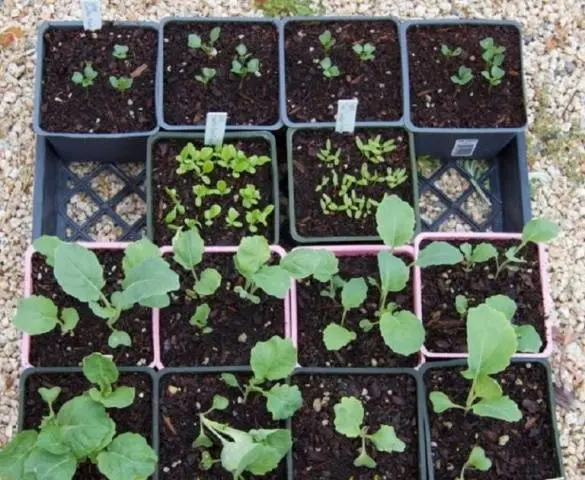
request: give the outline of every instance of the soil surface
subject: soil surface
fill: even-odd
[[[529,244],[520,254],[527,262],[520,265],[519,269],[504,268],[498,277],[494,279],[497,268],[494,260],[475,265],[470,273],[464,271],[462,265],[429,267],[421,270],[421,287],[423,322],[426,330],[425,346],[431,351],[446,353],[450,352],[459,353],[466,352],[466,318],[458,314],[455,308],[455,299],[457,295],[465,295],[468,299],[469,307],[474,307],[484,302],[488,297],[500,294],[509,296],[516,302],[518,308],[513,320],[513,324],[534,326],[543,342],[542,349],[546,348],[546,339],[545,316],[537,245]],[[499,258],[503,258],[505,250],[513,245],[517,245],[518,241],[499,241],[490,242],[499,250]],[[455,246],[468,243],[475,246],[482,241],[449,241]],[[421,249],[430,242],[423,241]]]
[[[293,122],[334,122],[337,111],[337,100],[359,98],[356,121],[397,121],[402,117],[403,111],[401,60],[397,28],[393,21],[355,21],[349,22],[329,21],[303,22],[289,22],[285,27],[285,47],[287,114]],[[355,43],[364,44],[369,43],[375,46],[375,59],[371,61],[363,61],[352,49]],[[328,56],[339,69],[342,75],[329,79],[324,77],[319,61]],[[336,42],[327,55],[318,37],[327,30],[330,31]]]
[[[159,462],[160,468],[159,479],[164,480],[189,479],[200,480],[232,480],[232,476],[217,464],[207,472],[199,468],[202,449],[195,449],[191,445],[199,434],[200,424],[198,414],[210,409],[214,395],[221,395],[229,399],[230,405],[226,410],[214,412],[208,415],[211,420],[229,424],[231,427],[246,430],[264,428],[285,428],[283,423],[273,421],[265,406],[265,399],[260,395],[251,394],[245,403],[241,403],[239,390],[228,386],[221,380],[219,374],[170,374],[162,377],[160,385],[160,416],[159,420],[160,440]],[[276,470],[261,477],[269,480],[281,480],[285,478],[286,460],[283,459]],[[220,457],[221,447],[217,445],[208,450],[214,459]],[[248,381],[248,374],[235,374],[241,384]],[[212,434],[207,435],[219,444]]]
[[[42,387],[48,388],[60,386],[63,390],[54,404],[55,412],[67,401],[91,388],[91,384],[85,378],[82,373],[42,373],[30,375],[26,383],[26,388],[24,408],[24,429],[38,428],[44,415],[48,414],[48,409],[38,393],[38,389]],[[132,405],[123,409],[108,409],[109,414],[116,424],[116,435],[127,432],[139,433],[144,436],[148,442],[152,443],[152,379],[148,374],[134,372],[121,374],[116,386],[130,386],[136,389],[135,399]],[[105,477],[100,474],[96,466],[87,462],[79,467],[74,478],[78,480],[105,480]]]
[[[164,117],[166,122],[173,125],[204,125],[207,112],[228,112],[228,125],[272,125],[279,121],[279,79],[278,32],[276,26],[270,23],[208,22],[170,22],[164,28]],[[244,78],[231,72],[232,62],[236,57],[236,47],[243,43],[254,58],[260,61],[260,76],[249,75]],[[220,37],[214,45],[217,51],[216,57],[210,57],[200,49],[188,48],[188,34],[198,34],[204,43],[209,42],[209,32],[217,26],[221,27]],[[196,80],[196,76],[201,74],[202,68],[212,68],[216,70],[216,76],[206,85]]]
[[[505,394],[516,402],[522,412],[522,420],[513,423],[477,416],[471,413],[465,414],[463,410],[451,409],[439,415],[432,412],[432,404],[427,398],[427,407],[429,412],[435,480],[455,480],[474,445],[481,446],[493,463],[488,472],[469,471],[464,477],[474,480],[513,480],[520,479],[533,480],[552,479],[560,476],[554,442],[554,432],[548,400],[548,387],[545,369],[537,363],[515,363],[496,377]],[[446,368],[426,372],[425,381],[428,391],[440,390],[448,395],[455,403],[464,404],[471,384],[459,374],[465,367]]]
[[[385,194],[396,194],[412,206],[414,194],[408,138],[405,131],[397,129],[375,129],[361,130],[357,129],[357,134],[343,134],[313,130],[300,130],[294,134],[292,147],[295,213],[295,227],[300,235],[310,237],[335,236],[377,236],[375,217],[376,206],[372,208],[370,215],[359,219],[351,218],[343,211],[325,214],[320,204],[323,194],[328,194],[336,204],[343,205],[343,199],[339,197],[339,187],[333,186],[332,171],[337,172],[340,186],[345,174],[354,175],[358,180],[363,177],[360,172],[362,164],[366,163],[369,173],[387,176],[387,169],[404,169],[408,179],[390,191],[386,183],[376,183],[372,181],[366,186],[352,186],[358,197],[364,196],[368,199],[381,201]],[[364,143],[381,135],[381,142],[395,139],[396,149],[383,155],[385,162],[376,165],[367,159],[356,146],[355,139],[359,137]],[[320,160],[317,156],[326,146],[327,139],[331,140],[332,154],[341,148],[340,165],[336,167]],[[326,175],[330,180],[321,191],[315,191]]]
[[[418,362],[418,355],[413,355],[406,357],[393,353],[383,340],[378,327],[366,333],[359,328],[359,321],[365,318],[374,319],[379,301],[379,293],[375,287],[369,285],[367,298],[361,309],[351,309],[346,316],[345,327],[358,333],[357,339],[338,351],[328,351],[323,342],[323,330],[331,321],[340,322],[343,310],[340,299],[340,293],[338,289],[336,301],[319,294],[327,286],[312,279],[297,282],[299,363],[305,367],[369,367],[373,366],[384,367],[414,367]],[[345,280],[360,277],[365,279],[369,276],[379,278],[376,254],[368,256],[358,257],[339,257],[340,276]],[[403,292],[388,295],[388,301],[397,303],[400,309],[413,311],[413,289],[411,281]],[[409,264],[412,260],[406,255],[397,255]]]
[[[526,111],[522,86],[522,76],[520,42],[520,35],[516,27],[508,26],[477,25],[437,25],[433,26],[410,26],[407,32],[407,39],[409,52],[410,110],[413,124],[420,127],[456,128],[507,127],[520,127],[526,123]],[[483,51],[479,41],[491,36],[497,45],[505,47],[505,58],[502,67],[505,73],[501,84],[490,88],[490,84],[480,73],[486,69],[485,61],[481,57]],[[461,86],[451,82],[451,76],[456,75],[460,66],[464,66],[472,70],[473,78],[468,84]],[[446,56],[441,53],[443,43],[452,49],[459,47],[463,50],[459,56]]]
[[[77,311],[80,318],[73,335],[62,335],[59,327],[48,333],[31,337],[30,356],[30,363],[35,366],[79,366],[84,357],[96,351],[111,355],[118,366],[125,365],[148,365],[153,359],[152,332],[152,320],[151,309],[138,306],[122,312],[120,318],[116,323],[116,328],[127,332],[132,340],[132,346],[112,349],[107,344],[111,331],[107,326],[105,320],[94,315],[86,303],[81,302],[63,292],[54,277],[52,268],[46,262],[42,255],[35,253],[32,260],[33,294],[45,296],[53,300],[59,308],[74,307]],[[109,298],[113,292],[119,290],[119,282],[123,279],[122,262],[124,254],[122,250],[93,250],[104,269],[105,286],[103,292]]]
[[[261,300],[260,304],[256,305],[240,298],[233,288],[244,283],[243,277],[234,269],[233,254],[204,254],[203,262],[195,268],[198,274],[206,268],[216,268],[222,276],[222,284],[214,295],[195,300],[188,298],[184,292],[193,287],[193,277],[174,261],[170,260],[173,269],[179,274],[181,281],[181,288],[178,295],[173,295],[171,305],[160,312],[161,357],[165,367],[188,366],[199,366],[248,365],[250,360],[250,351],[257,341],[265,341],[275,335],[284,337],[284,301],[267,295],[259,289],[257,293]],[[199,305],[207,302],[211,310],[207,324],[214,329],[211,333],[205,334],[196,326],[190,325],[189,321]]]
[[[302,391],[304,402],[302,409],[293,417],[292,425],[294,439],[293,454],[296,480],[342,479],[365,480],[419,479],[419,455],[416,381],[408,375],[350,375],[346,376],[330,375],[300,375],[293,376],[293,381]],[[401,453],[385,453],[376,451],[371,443],[367,443],[367,452],[377,463],[377,469],[355,468],[353,463],[360,445],[360,440],[347,438],[334,430],[334,406],[345,396],[352,396],[360,399],[366,412],[364,423],[370,434],[374,433],[384,424],[394,427],[397,435],[406,445],[405,451]]]
[[[156,127],[154,94],[158,38],[158,32],[151,28],[122,27],[106,22],[101,30],[89,33],[82,28],[49,28],[44,35],[45,52],[41,104],[41,128],[51,132],[94,133],[118,133],[148,131]],[[74,72],[83,72],[87,62],[91,62],[93,69],[99,74],[92,85],[84,87],[71,81]],[[122,93],[113,88],[109,80],[109,76],[134,78],[130,89]],[[128,46],[127,59],[116,59],[112,54],[115,44]]]
[[[246,212],[256,209],[263,210],[268,204],[274,204],[272,164],[268,163],[256,168],[256,174],[243,173],[239,178],[233,178],[227,170],[218,166],[208,175],[211,181],[210,187],[214,189],[218,180],[224,180],[232,190],[228,195],[218,196],[207,196],[203,198],[201,208],[195,205],[195,197],[192,188],[200,182],[192,171],[181,175],[177,174],[178,163],[176,158],[188,142],[184,140],[165,140],[157,141],[153,148],[153,209],[154,240],[157,245],[171,245],[175,232],[163,221],[174,205],[164,188],[176,188],[178,196],[186,210],[184,215],[177,217],[175,224],[182,225],[186,218],[197,219],[203,224],[200,230],[206,245],[238,245],[242,237],[249,235],[261,235],[266,237],[271,244],[274,240],[274,230],[275,212],[270,213],[266,227],[257,223],[258,231],[254,233],[250,232],[245,218]],[[272,156],[270,144],[262,139],[243,139],[230,143],[247,155]],[[234,198],[241,188],[245,188],[249,184],[255,185],[261,196],[258,204],[249,209],[244,209],[241,199]],[[204,225],[204,211],[216,203],[222,207],[221,213],[215,220],[211,227]],[[243,227],[233,227],[226,224],[225,219],[231,206],[241,214],[238,220],[243,223]],[[201,148],[201,142],[194,141],[195,148]]]

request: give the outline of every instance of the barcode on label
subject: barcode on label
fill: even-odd
[[[204,141],[205,145],[211,145],[215,146],[223,144],[225,133],[227,118],[227,112],[209,112],[206,117],[205,134]]]
[[[451,154],[451,156],[456,157],[466,157],[470,156],[474,153],[478,143],[478,139],[457,139],[454,144]]]
[[[101,6],[100,0],[81,0],[82,18],[83,16],[84,29],[93,31],[101,29],[102,25]]]
[[[358,99],[350,99],[348,100],[339,100],[336,118],[336,125],[335,130],[339,133],[353,133],[355,129],[356,116],[358,103]]]

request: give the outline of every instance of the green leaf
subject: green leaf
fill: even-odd
[[[272,415],[273,420],[284,420],[290,418],[302,405],[302,396],[298,386],[294,385],[278,384],[273,386],[270,390],[263,393],[267,401],[267,409]]]
[[[53,236],[43,235],[37,239],[33,242],[33,246],[35,250],[45,257],[46,263],[50,266],[54,266],[55,258],[55,252],[58,247],[64,243],[64,242],[57,237]]]
[[[237,388],[240,386],[235,375],[228,373],[222,373],[221,375],[221,379],[229,386]]]
[[[281,458],[285,456],[292,447],[292,436],[290,430],[286,429],[251,429],[248,433],[255,441],[260,442],[275,449],[281,456]]]
[[[496,380],[486,375],[480,375],[476,380],[475,389],[475,393],[479,398],[492,399],[496,399],[502,396],[502,390],[500,386]]]
[[[135,390],[133,387],[121,386],[106,396],[101,392],[94,388],[90,389],[88,392],[89,396],[93,400],[102,404],[107,408],[125,408],[133,404],[135,397]]]
[[[61,312],[61,320],[63,323],[62,328],[63,332],[69,332],[74,330],[77,325],[79,321],[79,315],[77,311],[73,308],[63,308]]]
[[[419,351],[424,342],[425,336],[425,331],[421,321],[413,313],[404,310],[392,314],[385,311],[380,320],[380,331],[386,345],[391,348],[394,352],[404,356],[413,354]]]
[[[463,295],[457,295],[455,299],[455,306],[456,310],[459,315],[463,316],[467,313],[468,307],[468,298]]]
[[[197,307],[195,312],[192,316],[189,323],[194,326],[201,328],[205,327],[208,322],[208,318],[211,311],[209,305],[205,303]]]
[[[110,480],[129,480],[146,479],[154,473],[156,464],[158,459],[156,454],[141,435],[134,433],[123,433],[114,439],[105,452],[101,452],[97,458],[98,470]]]
[[[54,455],[59,455],[70,454],[71,452],[68,446],[63,443],[60,436],[61,434],[60,427],[55,424],[46,424],[42,429],[39,434],[36,445],[37,448],[44,450]]]
[[[476,415],[493,418],[510,422],[514,422],[518,421],[522,418],[522,414],[516,403],[507,396],[502,396],[494,399],[483,399],[473,405],[472,410]]]
[[[470,258],[473,263],[482,263],[487,261],[493,258],[497,258],[498,252],[496,248],[492,245],[488,243],[481,243],[474,248]]]
[[[107,320],[116,316],[119,314],[119,309],[112,307],[105,307],[101,306],[98,302],[92,302],[87,303],[94,314],[94,315]],[[114,304],[114,299],[119,296],[119,292],[113,292],[111,300]]]
[[[344,347],[357,338],[356,333],[336,323],[331,323],[323,330],[323,340],[327,350],[332,351],[337,351]]]
[[[199,295],[204,296],[208,296],[214,294],[221,284],[222,278],[220,274],[216,269],[212,268],[206,268],[201,274],[199,280],[195,283],[194,287],[194,291]]]
[[[30,473],[35,475],[35,480],[68,480],[72,479],[77,469],[77,461],[73,454],[67,453],[56,455],[47,451],[38,448],[34,448],[30,453],[25,462],[25,472]]]
[[[252,275],[252,280],[255,284],[269,295],[273,296],[280,299],[284,299],[286,296],[290,287],[291,279],[289,272],[279,266],[262,266],[259,271],[258,271]]]
[[[53,404],[60,394],[62,390],[60,387],[56,386],[57,387],[47,388],[43,387],[39,388],[38,392],[41,397],[46,404],[50,406]]]
[[[380,251],[377,256],[379,272],[381,281],[381,289],[386,292],[399,292],[403,290],[408,283],[410,275],[410,270],[402,260],[391,253],[386,251]]]
[[[415,218],[414,211],[411,206],[396,195],[385,196],[378,206],[376,214],[377,230],[383,242],[390,247],[398,247],[409,243],[414,234],[415,226]]]
[[[193,448],[210,448],[213,446],[213,442],[202,430],[200,433],[193,442],[192,445]]]
[[[486,299],[485,302],[488,306],[502,313],[509,320],[507,321],[512,321],[517,309],[517,303],[509,297],[504,295],[495,295]]]
[[[119,372],[114,362],[110,356],[107,356],[100,353],[94,353],[83,358],[82,366],[84,375],[90,382],[98,385],[102,391],[108,389],[119,379]]]
[[[518,342],[518,351],[525,353],[538,353],[542,346],[542,341],[539,335],[534,326],[530,325],[515,325],[514,328],[517,336]]]
[[[547,219],[541,218],[530,220],[524,227],[522,233],[522,241],[525,242],[544,243],[548,243],[558,236],[559,230],[557,225]]]
[[[108,346],[111,348],[116,348],[120,346],[131,346],[132,342],[131,338],[128,333],[120,330],[114,330],[110,335],[108,339]]]
[[[241,437],[238,442],[222,442],[223,446],[220,457],[223,468],[232,473],[233,478],[237,479],[248,467],[248,466],[261,458],[263,452],[262,445],[256,444],[250,436],[246,434],[247,439]]]
[[[212,402],[212,409],[215,410],[223,410],[227,409],[229,405],[229,401],[227,398],[220,395],[214,395]]]
[[[406,447],[405,443],[397,437],[394,427],[386,425],[381,425],[380,429],[375,434],[367,436],[374,444],[377,450],[390,453],[395,452],[403,452]]]
[[[433,266],[448,265],[454,265],[462,262],[464,257],[459,249],[443,241],[436,241],[431,243],[419,252],[415,264],[422,268]]]
[[[23,331],[31,335],[40,335],[52,331],[56,326],[58,322],[58,308],[49,298],[34,295],[29,297],[21,298],[18,307],[16,314],[12,321],[13,325],[19,330]]]
[[[364,279],[360,277],[361,278],[354,278],[344,283],[341,294],[342,304],[345,310],[347,310],[360,307],[367,297],[368,287]]]
[[[326,249],[316,249],[317,254],[313,274],[315,279],[323,283],[327,282],[335,275],[339,272],[339,261],[334,253]]]
[[[147,259],[154,257],[160,257],[161,253],[158,247],[147,238],[143,238],[139,240],[129,244],[124,251],[124,257],[122,263],[123,271],[126,273]]]
[[[75,244],[63,243],[55,250],[55,257],[54,276],[61,287],[66,293],[83,302],[96,301],[100,299],[101,291],[105,285],[105,281],[103,277],[103,269],[98,260],[97,256],[91,251],[79,245]]]
[[[361,428],[364,418],[364,409],[360,400],[354,397],[343,397],[340,402],[334,406],[334,412],[335,416],[334,421],[335,430],[339,433],[349,438],[358,438],[361,434]]]
[[[280,266],[291,274],[296,280],[305,278],[313,274],[319,255],[320,257],[319,250],[306,248],[299,248],[301,249],[296,249],[287,254],[280,262]]]
[[[210,32],[210,41],[212,44],[216,42],[219,38],[221,30],[221,28],[219,27],[214,27]]]
[[[359,326],[364,332],[368,332],[372,330],[375,324],[368,319],[363,319],[359,321]]]
[[[186,231],[178,230],[172,240],[173,252],[173,259],[185,269],[190,270],[201,262],[204,251],[204,243],[199,233],[196,229],[190,229]]]
[[[438,391],[434,391],[429,394],[429,398],[431,402],[435,413],[442,413],[447,410],[453,408],[460,408],[460,406],[451,401],[449,397],[445,393]]]
[[[284,339],[277,336],[273,336],[267,341],[259,342],[252,348],[251,353],[250,365],[254,374],[254,378],[258,381],[267,380],[278,380],[283,379],[290,375],[295,369],[297,362],[297,353],[295,348],[290,339]]]
[[[358,457],[354,460],[353,465],[357,467],[376,468],[377,464],[367,453],[365,449],[360,449],[360,453]]]
[[[270,250],[267,240],[261,236],[244,237],[241,241],[234,259],[234,263],[238,272],[246,278],[251,278],[253,274],[257,272],[263,265],[267,263],[270,258]]]
[[[36,444],[38,435],[36,431],[32,430],[25,430],[16,434],[11,441],[6,444],[0,451],[0,478],[10,480],[17,480],[24,479],[24,469],[25,461],[29,454]]]
[[[122,286],[124,289],[122,293],[123,299],[122,304],[131,305],[158,295],[162,295],[179,289],[179,277],[170,267],[168,263],[161,257],[154,257],[146,260],[129,270],[122,281]]]
[[[465,466],[473,468],[480,471],[487,471],[491,468],[492,464],[491,460],[485,455],[484,449],[478,446],[474,446],[465,464]]]

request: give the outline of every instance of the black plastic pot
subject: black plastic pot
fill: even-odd
[[[417,413],[417,424],[419,456],[419,471],[418,480],[427,480],[427,473],[425,431],[423,412],[420,407],[423,400],[423,393],[422,377],[418,371],[414,369],[396,368],[299,368],[294,372],[293,376],[302,375],[332,375],[336,376],[355,375],[409,375],[415,379],[417,386],[417,398],[419,407]],[[295,472],[293,454],[292,449],[287,456],[288,480],[295,480]],[[293,427],[295,419],[294,416],[287,421],[288,428],[293,432],[294,439],[294,432]],[[305,404],[311,399],[304,399]]]
[[[83,27],[83,23],[78,21],[70,22],[52,21],[42,23],[38,30],[37,53],[37,62],[35,78],[35,96],[33,122],[33,126],[35,133],[46,137],[59,156],[73,160],[103,162],[134,161],[138,158],[142,158],[146,153],[146,145],[148,137],[159,130],[158,124],[154,129],[148,131],[121,133],[81,133],[51,132],[44,130],[41,126],[41,106],[45,48],[44,41],[44,35],[48,28],[57,28],[70,29]],[[114,26],[145,28],[159,31],[159,24],[154,22],[114,22]],[[154,83],[160,83],[157,77]],[[161,63],[161,58],[158,58],[157,63]]]
[[[520,32],[521,26],[518,22],[499,20],[439,19],[435,20],[408,20],[401,22],[402,67],[405,81],[403,90],[405,112],[404,117],[406,128],[413,133],[417,154],[444,157],[456,156],[461,157],[488,158],[496,156],[514,137],[526,130],[527,124],[518,127],[504,128],[436,128],[416,126],[412,121],[410,109],[411,99],[409,69],[409,49],[407,41],[407,32],[409,28],[420,25],[424,26],[433,25],[498,25],[516,27]],[[462,154],[452,155],[459,140],[478,140],[472,154],[465,154],[466,147],[462,145],[459,147]],[[526,110],[525,88],[523,83],[524,106]],[[520,34],[520,54],[522,51],[522,40]]]
[[[420,370],[422,381],[421,395],[419,397],[419,410],[423,411],[424,421],[424,436],[428,476],[429,480],[435,480],[431,444],[431,437],[429,423],[429,413],[427,407],[427,402],[428,394],[425,382],[425,375],[431,370],[461,366],[467,366],[466,360],[450,360],[448,361],[440,361],[424,364]],[[511,363],[527,363],[536,364],[542,367],[546,371],[548,396],[547,397],[550,415],[550,420],[554,434],[554,441],[557,466],[559,474],[559,478],[564,478],[564,473],[563,458],[560,444],[559,433],[555,415],[555,405],[554,390],[551,369],[549,364],[545,359],[523,358],[514,358]],[[517,453],[521,455],[522,451]]]

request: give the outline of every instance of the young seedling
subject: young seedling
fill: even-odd
[[[253,55],[248,52],[247,46],[242,43],[236,47],[237,56],[232,62],[231,72],[241,77],[245,77],[250,74],[260,77],[261,76],[260,67],[260,61],[256,58],[249,58]]]
[[[192,316],[189,323],[194,326],[200,329],[201,333],[205,335],[211,333],[213,330],[213,328],[209,326],[208,322],[211,311],[209,305],[205,303],[197,307],[195,312]]]
[[[334,422],[335,430],[339,433],[349,438],[359,438],[362,444],[358,450],[359,454],[354,460],[353,465],[359,467],[376,468],[377,462],[367,453],[367,443],[370,442],[377,451],[389,453],[397,452],[402,453],[406,448],[405,443],[397,437],[394,427],[384,424],[373,434],[368,434],[368,427],[363,425],[365,414],[363,406],[360,400],[355,397],[343,397],[340,402],[334,406],[335,417]]]
[[[261,197],[260,192],[255,185],[251,184],[247,184],[246,187],[239,190],[239,194],[244,208],[249,209],[258,204]]]
[[[222,210],[220,205],[216,204],[213,204],[210,208],[205,210],[204,213],[205,225],[209,227],[210,225],[211,227],[214,223],[214,219],[216,219],[220,215]]]
[[[495,247],[488,243],[483,243],[479,244],[474,247],[468,243],[462,243],[459,248],[463,256],[463,269],[467,272],[471,272],[475,265],[486,262],[493,258],[497,258],[498,253]]]
[[[353,46],[353,50],[360,59],[362,61],[372,61],[376,58],[374,54],[376,47],[370,43],[363,44],[359,43]]]
[[[462,51],[461,47],[456,47],[452,49],[447,45],[442,43],[441,48],[441,52],[444,56],[451,57],[455,57],[459,56],[462,52]]]
[[[460,66],[457,72],[457,74],[450,77],[451,81],[456,84],[463,86],[471,82],[474,77],[470,68],[464,66]]]
[[[462,319],[464,319],[467,314],[468,308],[469,306],[467,297],[463,295],[457,295],[455,299],[455,309]]]
[[[129,77],[122,76],[120,77],[110,76],[109,81],[112,87],[118,91],[123,93],[131,88],[133,84],[133,78]]]
[[[93,68],[91,62],[87,62],[82,72],[77,71],[73,73],[72,78],[73,83],[80,85],[85,88],[89,87],[89,86],[93,85],[95,79],[97,78],[98,74]]]
[[[399,168],[393,169],[388,167],[386,171],[387,172],[386,176],[381,178],[380,181],[385,182],[389,189],[394,189],[402,184],[407,181],[409,177],[405,168]]]
[[[87,392],[90,398],[96,402],[100,403],[107,408],[125,408],[129,406],[134,402],[135,396],[135,388],[126,386],[114,387],[119,378],[119,372],[114,362],[110,356],[106,356],[100,353],[93,353],[83,359],[82,364],[84,377],[90,382],[98,387],[93,387]]]
[[[235,208],[231,207],[229,209],[225,220],[227,225],[228,225],[235,228],[239,228],[243,227],[243,223],[237,219],[240,218],[240,214]]]
[[[207,43],[203,42],[201,37],[196,34],[188,34],[188,47],[192,49],[199,49],[204,52],[207,56],[212,58],[217,56],[218,52],[214,45],[219,40],[221,31],[221,27],[215,27],[210,31],[209,38],[209,42]]]
[[[455,480],[465,480],[465,473],[467,469],[472,469],[485,472],[491,468],[492,464],[491,460],[485,455],[484,449],[478,446],[474,446],[468,458],[462,468],[459,477]]]
[[[116,58],[122,60],[127,59],[128,55],[129,47],[125,45],[115,44],[113,50],[112,55]]]
[[[268,226],[268,218],[270,214],[274,211],[274,205],[267,205],[263,210],[255,209],[246,213],[245,219],[248,225],[248,230],[253,233],[258,232],[258,225]]]
[[[504,53],[507,49],[505,47],[497,45],[492,37],[488,37],[480,40],[480,45],[483,51],[482,58],[488,66],[501,66],[503,63],[505,57]]]
[[[498,66],[494,65],[487,70],[482,71],[481,74],[489,83],[491,87],[495,86],[500,85],[505,74],[505,71]]]
[[[325,148],[321,149],[317,154],[317,158],[323,162],[332,166],[339,166],[341,161],[340,157],[341,153],[341,149],[338,148],[334,153],[332,144],[330,139],[327,139]]]
[[[150,308],[164,308],[170,304],[169,293],[179,288],[179,277],[163,259],[159,250],[152,242],[145,238],[129,245],[125,250],[122,266],[124,277],[120,284],[121,289],[111,294],[109,298],[102,292],[106,283],[103,273],[103,268],[94,252],[80,245],[64,242],[55,237],[42,236],[33,243],[36,250],[46,258],[46,262],[52,267],[56,281],[65,293],[88,305],[95,315],[105,320],[108,327],[112,331],[107,343],[112,349],[121,346],[131,346],[132,342],[128,332],[116,329],[115,325],[123,311],[131,309],[136,304]],[[16,327],[32,335],[37,335],[49,332],[58,324],[66,331],[72,330],[77,322],[78,314],[72,309],[64,309],[58,318],[57,307],[50,299],[40,296],[30,296],[22,299],[13,322]]]
[[[193,143],[189,142],[182,149],[180,153],[176,158],[179,165],[176,171],[178,175],[183,175],[189,172],[194,172],[195,176],[203,182],[204,184],[209,185],[211,181],[208,175],[210,173],[214,170],[214,162],[213,160],[215,155],[214,150],[212,147],[205,146],[200,149],[196,148]]]
[[[216,160],[216,163],[223,168],[231,170],[232,177],[239,178],[243,173],[256,174],[256,168],[272,161],[270,157],[254,155],[248,156],[242,151],[237,149],[232,145],[225,144],[222,146],[217,148],[213,155]]]
[[[385,161],[384,154],[393,152],[397,147],[394,139],[390,139],[386,141],[382,142],[381,135],[377,135],[376,137],[368,139],[366,143],[363,142],[359,136],[356,136],[355,141],[357,147],[362,154],[371,162],[375,164],[380,164]]]
[[[243,402],[246,402],[250,394],[258,393],[265,397],[267,410],[271,413],[274,420],[285,420],[291,417],[302,406],[302,396],[298,386],[281,383],[272,384],[269,390],[261,387],[267,382],[275,382],[283,380],[290,376],[296,367],[297,361],[297,352],[290,339],[284,339],[274,335],[267,341],[257,343],[251,350],[250,364],[253,376],[246,385],[241,385],[233,374],[225,373],[221,375],[222,380],[231,387],[238,388],[243,396]]]
[[[326,57],[320,61],[319,64],[323,72],[323,76],[329,79],[337,77],[341,75],[341,71],[333,62],[330,57]]]
[[[169,197],[173,205],[170,211],[166,215],[164,219],[166,224],[173,224],[175,221],[178,215],[184,215],[186,210],[182,204],[176,189],[172,188],[164,187],[164,191]]]
[[[335,38],[334,38],[329,30],[325,30],[320,36],[319,34],[319,39],[320,43],[327,54],[329,54],[336,42]]]
[[[206,86],[215,78],[216,74],[216,69],[203,67],[200,74],[195,76],[195,79]]]

